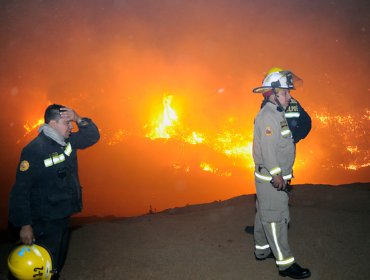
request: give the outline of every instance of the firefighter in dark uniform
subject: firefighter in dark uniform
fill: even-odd
[[[23,244],[29,244],[36,243],[42,245],[48,249],[52,257],[54,272],[54,279],[57,279],[65,260],[69,239],[69,220],[71,215],[82,210],[82,199],[81,188],[78,174],[77,149],[84,149],[93,145],[99,140],[100,136],[97,126],[88,118],[82,118],[72,109],[59,105],[49,105],[45,112],[45,124],[39,128],[39,135],[23,148],[16,176],[16,180],[9,197],[9,220],[12,225],[20,228],[20,238]],[[78,132],[71,132],[73,127],[72,122],[76,123],[78,127]]]
[[[286,117],[286,112],[291,100],[290,91],[295,89],[293,81],[297,77],[290,71],[285,71],[278,69],[267,74],[261,87],[254,88],[253,92],[264,94],[264,103],[254,122],[253,157],[255,165],[256,203],[256,212],[254,226],[254,236],[255,246],[254,253],[257,260],[264,260],[268,258],[274,258],[279,270],[279,275],[299,279],[310,277],[310,271],[298,265],[288,243],[288,226],[290,219],[288,203],[289,199],[287,188],[293,176],[293,166],[295,159],[295,142]]]
[[[288,123],[290,129],[292,133],[294,141],[294,143],[297,143],[308,135],[310,131],[312,126],[311,121],[311,119],[308,113],[306,112],[298,101],[292,97],[288,106],[285,111],[285,117]]]

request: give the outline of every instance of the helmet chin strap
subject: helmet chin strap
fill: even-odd
[[[276,104],[277,106],[278,104],[277,109],[280,113],[281,112],[285,111],[284,107],[282,106],[276,95],[277,93],[275,87],[273,90],[274,94],[273,92],[274,98],[274,100]]]

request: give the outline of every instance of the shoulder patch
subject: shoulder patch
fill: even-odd
[[[266,136],[270,136],[274,133],[273,132],[270,126],[267,126],[265,130],[265,134]]]
[[[23,160],[20,164],[19,170],[23,172],[28,170],[30,165],[28,161],[27,160]]]

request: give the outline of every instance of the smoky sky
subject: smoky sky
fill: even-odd
[[[321,128],[316,124],[309,139],[297,149],[309,159],[325,163],[326,167],[337,164],[343,156],[340,145],[357,145],[363,150],[368,150],[368,143],[364,140],[369,128],[368,119],[363,119],[360,115],[369,115],[369,2],[364,0],[351,1],[343,0],[324,1],[264,0],[243,1],[231,0],[126,0],[50,1],[0,1],[0,93],[2,102],[1,123],[1,136],[2,156],[0,161],[1,175],[1,211],[5,214],[7,196],[14,179],[19,154],[27,139],[17,143],[25,133],[23,126],[27,121],[33,122],[42,116],[45,108],[49,103],[65,104],[94,119],[104,136],[123,128],[132,137],[123,145],[111,148],[104,144],[104,137],[99,146],[83,152],[81,162],[82,184],[91,185],[94,193],[86,191],[87,209],[92,209],[95,203],[101,205],[117,193],[123,199],[111,203],[117,208],[124,202],[130,208],[142,198],[147,205],[165,193],[180,192],[197,184],[173,173],[171,181],[160,163],[172,159],[160,145],[151,143],[144,139],[143,127],[155,113],[165,93],[175,94],[184,121],[193,128],[214,132],[219,130],[229,116],[235,117],[241,133],[249,133],[253,125],[253,119],[259,108],[260,97],[251,93],[253,87],[259,86],[265,72],[275,66],[292,70],[303,79],[305,85],[294,94],[314,118],[315,112],[357,116],[358,127],[363,133],[355,137],[357,143],[352,143],[349,136],[337,137],[344,127]],[[171,205],[203,201],[243,193],[242,186],[236,192],[223,193],[222,179],[208,178],[214,186],[212,190],[193,187],[186,199],[175,198]],[[320,170],[306,174],[306,181],[337,183],[369,179],[363,171],[348,175],[343,181],[332,171],[330,179],[318,174]],[[148,174],[155,185],[154,189],[163,189],[163,193],[153,189],[142,174]],[[118,184],[120,189],[104,192],[99,189]],[[144,206],[138,211],[123,211],[117,214],[138,214]],[[320,151],[321,157],[312,156],[316,151]],[[356,133],[346,127],[347,133]],[[169,206],[163,202],[162,207]]]

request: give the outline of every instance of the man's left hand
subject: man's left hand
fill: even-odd
[[[80,116],[72,109],[67,107],[64,107],[60,109],[60,113],[61,117],[67,119],[69,121],[76,121],[74,122],[79,123],[81,120]]]
[[[280,175],[274,175],[272,181],[273,181],[272,183],[275,188],[280,191],[283,190],[285,190],[286,184],[282,176]]]

